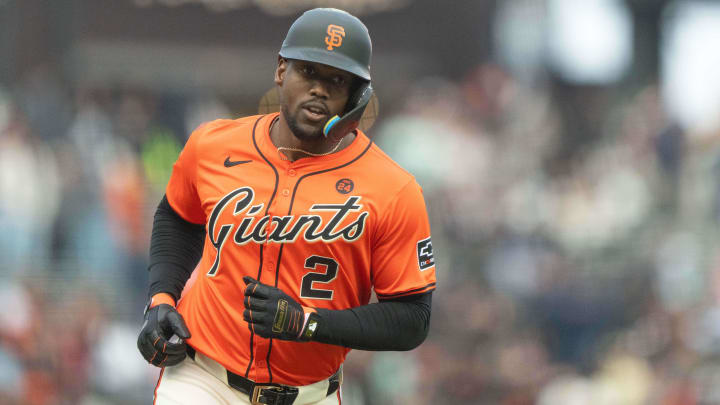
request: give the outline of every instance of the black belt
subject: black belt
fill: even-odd
[[[298,388],[274,383],[265,383],[267,384],[256,383],[240,375],[234,373],[226,369],[228,385],[237,390],[247,395],[253,404],[282,405],[292,405],[299,392]],[[341,379],[341,369],[340,369],[328,379],[329,385],[326,396],[333,394],[339,388]],[[187,345],[187,353],[190,358],[195,360],[195,350],[191,347]]]

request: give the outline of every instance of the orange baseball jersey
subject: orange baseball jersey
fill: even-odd
[[[177,305],[193,336],[187,343],[232,371],[257,382],[271,382],[299,386],[321,381],[337,371],[350,349],[315,342],[303,343],[261,338],[251,333],[242,315],[245,284],[241,277],[248,275],[281,289],[304,306],[339,310],[368,304],[373,288],[380,299],[428,292],[435,288],[435,271],[427,212],[420,188],[412,176],[397,165],[360,131],[348,147],[333,154],[290,161],[284,159],[269,137],[269,127],[279,113],[231,120],[217,120],[203,125],[193,132],[174,166],[166,192],[169,203],[178,214],[190,223],[205,224],[207,234],[202,257],[197,267],[198,277]]]

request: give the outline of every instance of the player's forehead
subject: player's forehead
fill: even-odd
[[[287,59],[290,63],[298,67],[307,66],[314,68],[316,72],[320,73],[321,75],[334,76],[341,76],[353,79],[354,75],[346,71],[331,66],[316,62],[311,61],[307,61],[296,59]]]

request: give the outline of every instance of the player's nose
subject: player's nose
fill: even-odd
[[[310,93],[313,97],[325,99],[329,99],[329,92],[328,83],[322,80],[314,80],[311,82]]]

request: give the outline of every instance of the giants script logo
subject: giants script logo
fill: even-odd
[[[322,241],[328,243],[340,239],[350,242],[357,240],[363,233],[368,212],[363,210],[354,221],[342,227],[339,225],[352,215],[349,213],[361,211],[363,206],[357,203],[362,199],[358,196],[350,196],[343,204],[315,204],[311,206],[310,211],[321,212],[330,212],[334,214],[327,223],[323,223],[323,216],[309,214],[297,216],[292,215],[271,217],[267,215],[260,217],[255,216],[262,210],[264,204],[253,205],[254,191],[251,187],[242,187],[231,192],[221,199],[214,208],[208,222],[208,232],[211,242],[217,251],[216,260],[207,275],[214,275],[219,265],[222,250],[232,230],[236,227],[232,241],[239,246],[252,242],[260,244],[265,243],[292,243],[301,235],[307,242]],[[240,220],[229,223],[219,223],[220,216],[228,206],[234,206],[232,213],[234,217],[242,216]]]
[[[339,47],[342,45],[343,37],[345,36],[345,32],[343,27],[338,25],[330,24],[327,28],[327,32],[328,36],[325,37],[325,42],[328,46],[327,47],[328,50],[333,50],[333,47]]]

